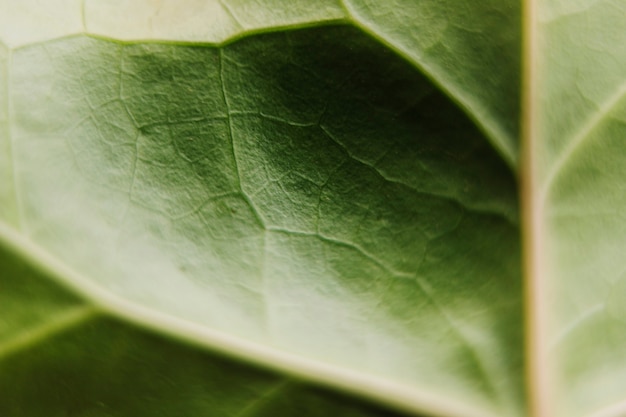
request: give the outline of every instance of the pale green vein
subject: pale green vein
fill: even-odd
[[[86,1],[88,0],[82,0],[80,3],[80,17],[83,29],[86,32],[88,32],[87,26],[86,9]]]
[[[478,215],[488,215],[497,217],[502,219],[515,228],[518,227],[517,219],[512,215],[491,209],[478,206],[472,206],[468,201],[463,201],[450,193],[440,192],[434,189],[424,190],[418,188],[411,184],[392,177],[387,174],[373,163],[357,156],[340,140],[335,137],[327,128],[320,124],[319,126],[321,130],[326,136],[340,147],[346,154],[349,158],[357,162],[374,171],[380,177],[388,183],[405,187],[416,193],[441,199],[455,204],[462,208],[465,212],[472,213]]]
[[[598,314],[605,311],[605,303],[600,303],[593,306],[582,313],[568,324],[557,334],[555,336],[553,340],[550,344],[550,349],[553,350],[559,345],[572,333],[581,325],[588,320],[592,318]]]
[[[264,408],[286,390],[292,383],[290,380],[282,380],[265,391],[261,393],[258,397],[248,404],[233,417],[251,417]]]
[[[235,143],[233,135],[232,117],[230,113],[230,105],[229,100],[227,96],[226,88],[224,80],[224,64],[225,56],[224,58],[223,48],[219,48],[219,78],[221,86],[227,113],[228,128],[229,136],[231,144],[232,155],[236,170],[237,176],[237,180],[239,189],[243,192],[241,178],[242,178],[236,151],[235,148]]]
[[[462,326],[455,320],[454,315],[449,313],[448,309],[441,305],[432,291],[429,284],[422,278],[416,277],[416,281],[421,291],[428,299],[431,304],[439,314],[448,324],[450,328],[464,345],[469,355],[475,363],[480,374],[480,378],[484,381],[491,394],[495,396],[501,405],[503,402],[501,389],[498,389],[497,379],[489,369],[489,359],[480,354],[465,332]]]
[[[401,278],[410,279],[414,279],[415,275],[411,273],[396,270],[357,244],[330,237],[319,233],[314,233],[297,231],[276,227],[265,227],[268,232],[278,233],[300,237],[307,237],[319,239],[321,241],[329,244],[354,250],[365,258],[391,275]]]
[[[206,40],[179,40],[164,38],[150,38],[124,39],[116,37],[112,35],[105,35],[94,33],[74,33],[56,36],[36,41],[22,43],[16,46],[11,47],[11,51],[17,51],[29,48],[35,46],[44,46],[50,42],[66,40],[78,38],[86,36],[91,38],[110,42],[122,45],[151,44],[189,46],[202,46],[219,48],[224,47],[246,38],[259,35],[278,33],[303,29],[343,25],[352,25],[352,21],[345,18],[333,18],[328,20],[312,21],[291,24],[279,25],[254,29],[243,30],[222,40],[216,41]]]
[[[613,95],[607,99],[587,121],[575,136],[567,141],[568,145],[559,155],[545,178],[540,195],[540,201],[545,201],[559,175],[577,150],[588,140],[591,138],[595,130],[601,126],[607,119],[612,111],[626,96],[626,81],[619,86],[619,87]]]
[[[356,14],[346,2],[341,1],[351,19],[351,23],[408,61],[431,80],[445,95],[455,102],[483,133],[487,136],[494,147],[503,158],[509,167],[516,168],[518,161],[517,150],[506,144],[514,142],[495,118],[489,115],[489,110],[483,105],[473,99],[472,95],[453,83],[448,81],[427,59],[417,59],[416,53],[394,43],[365,22],[355,18]]]
[[[0,345],[0,362],[13,354],[27,349],[41,343],[57,334],[70,330],[97,317],[101,313],[98,309],[89,305],[81,305],[81,306],[70,308],[52,316],[43,323],[37,326],[25,329],[14,337]]]
[[[255,112],[253,111],[235,111],[231,114],[236,115],[253,116],[257,116],[262,118],[268,120],[276,122],[283,123],[286,125],[296,127],[315,127],[319,124],[315,123],[308,123],[291,121],[286,119],[279,116],[269,114],[262,111]]]
[[[220,5],[233,21],[240,29],[242,31],[246,30],[245,29],[244,25],[240,22],[231,8],[224,0],[217,0]]]

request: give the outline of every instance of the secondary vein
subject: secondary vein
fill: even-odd
[[[32,347],[58,334],[72,329],[94,318],[100,314],[98,309],[89,305],[79,305],[62,311],[39,325],[25,329],[4,343],[0,344],[0,362],[12,355]]]

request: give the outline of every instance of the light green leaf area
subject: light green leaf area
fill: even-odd
[[[249,33],[296,26],[317,25],[346,18],[346,13],[339,0],[317,0],[313,2],[305,0],[292,0],[287,3],[282,0],[235,0],[201,1],[187,0],[183,8],[178,0],[165,0],[156,5],[151,0],[119,0],[103,2],[96,0],[86,0],[82,11],[85,31],[92,34],[115,37],[123,40],[154,39],[219,43]]]
[[[0,297],[3,313],[0,330],[0,415],[16,417],[49,416],[129,417],[154,415],[173,416],[177,415],[262,416],[286,415],[307,417],[333,415],[356,417],[383,416],[394,417],[394,413],[383,410],[361,401],[305,386],[300,382],[282,377],[155,336],[110,318],[51,283],[47,278],[16,259],[15,254],[3,248],[0,252],[0,269],[2,273],[2,290]]]
[[[9,52],[1,42],[0,45],[0,203],[0,219],[14,225],[17,220],[17,208],[15,198],[12,158],[12,152],[9,134],[8,115],[8,72],[7,74],[9,56]]]
[[[406,388],[409,409],[456,415],[517,415],[522,413],[520,276],[516,186],[509,170],[472,122],[408,63],[355,28],[328,25],[320,28],[252,36],[222,47],[145,43],[128,43],[78,36],[13,49],[10,72],[11,139],[22,232],[85,279],[133,304],[270,349],[323,364],[326,381],[354,370],[384,385],[388,380]],[[392,403],[398,400],[369,389],[370,396]],[[66,284],[82,288],[72,275]]]
[[[548,262],[544,267],[547,272],[545,286],[549,290],[551,339],[549,348],[558,394],[556,405],[560,415],[573,416],[585,415],[610,416],[624,415],[624,388],[626,381],[626,352],[624,348],[626,330],[624,300],[626,282],[623,255],[626,245],[626,223],[623,212],[626,201],[624,196],[626,116],[625,86],[626,50],[626,4],[622,1],[544,1],[538,16],[540,69],[538,81],[541,94],[537,108],[539,140],[535,155],[542,188],[538,196],[541,200]]]

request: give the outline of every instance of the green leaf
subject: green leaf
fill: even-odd
[[[463,107],[490,139],[507,162],[515,167],[518,154],[518,144],[520,92],[519,85],[520,35],[520,3],[513,1],[491,0],[476,1],[404,0],[389,1],[363,0],[346,0],[346,7],[357,24],[396,50],[434,79],[446,93]]]
[[[385,415],[366,401],[374,400],[404,412],[446,416],[618,416],[624,414],[624,272],[620,260],[625,234],[622,189],[626,50],[625,4],[622,0],[420,1],[202,1],[53,1],[0,1],[0,239],[4,251],[0,257],[0,414],[152,415],[162,413],[245,415],[264,414]],[[336,394],[337,389],[359,395],[360,401]],[[525,9],[525,32],[522,40],[520,5]],[[102,360],[95,360],[94,344],[101,345]],[[136,387],[137,396],[128,399],[127,386]],[[322,391],[292,378],[328,387]]]
[[[175,415],[268,416],[283,415],[324,416],[329,414],[354,417],[383,416],[394,417],[394,413],[382,410],[377,407],[326,391],[305,386],[300,382],[206,353],[199,349],[182,345],[151,334],[117,320],[107,318],[102,311],[83,302],[50,282],[46,276],[16,259],[15,254],[3,249],[0,253],[0,268],[3,272],[1,300],[4,315],[0,330],[0,414],[8,416],[99,416]]]
[[[623,254],[626,223],[622,215],[626,202],[622,193],[625,163],[623,139],[626,133],[625,69],[626,63],[626,22],[623,18],[626,6],[623,1],[540,1],[528,22],[535,37],[530,56],[534,76],[528,81],[533,99],[529,112],[530,171],[526,173],[533,180],[532,197],[533,225],[534,277],[535,308],[544,315],[536,319],[537,347],[534,356],[536,378],[552,395],[537,405],[552,416],[622,416],[626,408],[623,387],[626,382],[626,356],[624,352],[624,281]]]
[[[319,381],[334,384],[410,409],[457,415],[517,415],[522,407],[520,381],[521,349],[517,214],[514,180],[474,125],[412,66],[358,30],[340,25],[315,29],[251,36],[226,46],[137,43],[78,36],[43,42],[53,29],[45,28],[10,39],[9,100],[11,171],[3,178],[15,187],[20,232],[29,239],[7,230],[4,237],[56,279],[117,317]],[[222,8],[244,31],[267,30],[245,21],[245,8]],[[87,3],[79,26],[90,27],[90,7]],[[293,16],[284,20],[285,25],[311,24]]]
[[[277,366],[288,366],[282,354],[296,355],[333,368],[318,371],[322,381],[358,371],[364,381],[391,381],[407,390],[390,401],[405,402],[416,396],[414,408],[457,409],[462,413],[515,412],[520,405],[518,372],[520,329],[519,291],[509,291],[518,284],[516,205],[512,176],[467,118],[412,67],[366,36],[350,27],[328,27],[246,38],[224,47],[122,43],[79,36],[16,49],[12,54],[11,80],[12,134],[16,182],[20,192],[21,228],[28,236],[87,280],[135,305],[233,336],[246,343],[271,347]],[[150,325],[175,334],[177,329],[150,318]],[[200,332],[192,337],[210,345],[218,343]],[[452,407],[442,398],[452,392],[455,398]],[[496,296],[499,303],[485,304],[485,298]],[[72,276],[67,283],[80,287]]]

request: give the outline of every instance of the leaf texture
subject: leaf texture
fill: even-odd
[[[533,197],[536,202],[538,229],[536,238],[544,242],[545,256],[538,266],[541,272],[540,289],[545,294],[541,302],[546,306],[543,345],[546,374],[554,391],[549,406],[553,416],[622,416],[625,409],[623,387],[626,380],[624,345],[624,276],[622,256],[626,226],[622,214],[625,201],[621,191],[624,172],[623,140],[625,133],[626,112],[624,67],[626,63],[626,25],[623,18],[626,4],[620,1],[588,1],[566,2],[545,0],[539,3],[533,19],[536,38],[535,86],[537,93],[533,111],[535,122],[535,144],[532,156],[536,187]]]
[[[14,310],[7,323],[8,378],[32,378],[33,369],[44,368],[56,379],[59,353],[77,355],[75,373],[87,368],[86,377],[62,377],[90,398],[99,386],[92,377],[107,370],[109,376],[124,368],[166,370],[158,355],[138,365],[136,351],[169,352],[184,363],[170,378],[177,382],[190,372],[190,384],[203,391],[227,370],[202,381],[193,378],[202,361],[223,362],[166,340],[179,337],[208,349],[228,350],[218,340],[227,339],[233,355],[298,376],[362,394],[409,411],[458,416],[523,415],[522,325],[517,188],[511,169],[517,161],[519,10],[513,2],[488,2],[476,7],[464,2],[317,2],[234,2],[163,2],[157,7],[146,1],[60,1],[39,5],[0,1],[1,76],[0,97],[0,219],[18,231],[3,226],[2,239],[46,271],[47,279],[69,287],[79,298],[28,312],[17,292],[7,295],[7,310]],[[224,415],[256,415],[255,399],[276,388],[275,376],[270,383],[249,383],[256,391]],[[107,352],[129,340],[119,353],[88,368],[85,347],[100,338],[111,338]],[[177,400],[175,391],[163,397],[196,413],[200,394]],[[147,397],[160,397],[164,386],[137,379]],[[108,406],[119,401],[113,392],[98,411],[85,405],[84,413],[117,413]],[[340,406],[359,414],[364,408],[342,398],[325,410]],[[240,387],[247,371],[241,366],[232,372],[233,387]],[[25,397],[12,393],[10,407],[22,407]],[[149,335],[127,324],[146,326],[161,336]],[[309,388],[297,388],[297,398],[308,398]],[[132,414],[138,405],[128,401],[123,412]],[[62,407],[66,397],[60,392],[53,407]],[[490,70],[500,58],[506,63],[497,71]],[[54,303],[64,298],[49,290]]]
[[[521,336],[506,326],[519,322],[519,297],[510,287],[519,286],[515,198],[507,171],[467,119],[410,67],[353,28],[329,27],[320,29],[258,36],[222,48],[120,43],[81,37],[27,47],[14,52],[11,89],[16,125],[13,131],[17,185],[29,193],[23,197],[22,228],[27,234],[72,267],[107,290],[143,306],[289,352],[400,381],[425,392],[451,391],[482,408],[520,403],[515,372],[520,363],[509,354]],[[500,303],[485,306],[483,298],[497,292]]]
[[[359,25],[394,48],[420,67],[440,85],[454,100],[458,102],[485,132],[505,160],[513,166],[517,164],[520,102],[519,76],[520,68],[520,2],[493,0],[479,2],[462,0],[458,1],[445,1],[431,0],[423,1],[401,0],[384,2],[373,0],[346,0],[346,7]]]
[[[107,316],[99,309],[87,304],[51,282],[47,277],[16,258],[14,253],[3,248],[0,254],[3,290],[0,297],[4,312],[0,333],[0,414],[10,416],[114,416],[167,415],[274,416],[278,415],[307,416],[343,415],[353,417],[393,417],[398,415],[352,398],[304,385],[300,382],[277,375],[156,336]]]

